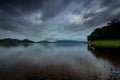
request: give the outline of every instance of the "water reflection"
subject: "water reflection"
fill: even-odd
[[[82,43],[78,44],[66,44],[48,43],[50,44],[45,43],[43,44],[34,44],[30,46],[24,47],[25,46],[9,47],[0,47],[0,80],[98,80],[100,79],[105,80],[109,78],[111,73],[111,69],[113,69],[113,71],[116,67],[119,71],[119,63],[116,64],[118,65],[112,64],[112,60],[107,59],[109,60],[104,59],[104,58],[106,55],[103,57],[99,54],[98,56],[97,52],[95,56],[95,52],[91,52],[87,50],[87,44]],[[99,55],[100,55],[101,58],[99,58]]]
[[[13,43],[15,44],[11,43],[13,44],[6,44],[0,45],[0,47],[15,47],[22,46],[27,47],[33,45],[33,43]]]
[[[120,65],[120,50],[118,49],[95,49],[94,51],[90,51],[98,58],[101,58],[110,62],[114,65]]]
[[[104,59],[102,60],[107,61],[112,64],[111,69],[111,73],[109,74],[110,76],[110,80],[120,80],[120,50],[116,48],[97,48],[94,50],[90,50],[93,54],[93,56],[94,54],[96,58],[97,57],[99,59]]]

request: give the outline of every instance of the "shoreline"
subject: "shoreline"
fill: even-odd
[[[110,48],[119,49],[120,47],[120,40],[100,40],[98,41],[94,41],[88,42],[89,47],[102,48]]]

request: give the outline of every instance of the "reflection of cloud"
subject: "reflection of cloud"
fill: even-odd
[[[2,73],[1,74],[4,74],[5,78],[7,78],[10,76],[6,77],[6,75],[8,75],[12,76],[14,79],[16,74],[15,73],[14,78],[12,73],[12,75],[11,75],[12,71],[14,74],[14,70],[16,72],[18,72],[17,75],[19,74],[23,75],[24,71],[28,71],[27,75],[30,73],[28,72],[32,73],[37,70],[37,72],[40,71],[39,74],[43,74],[40,72],[45,71],[45,74],[39,77],[47,75],[48,72],[49,71],[53,73],[57,71],[57,74],[60,69],[60,71],[64,71],[65,69],[65,72],[61,72],[61,74],[66,73],[65,77],[69,75],[70,77],[74,76],[73,78],[80,80],[82,79],[77,79],[82,77],[84,79],[82,80],[87,80],[85,79],[89,77],[85,77],[91,75],[98,75],[95,73],[101,73],[101,75],[98,74],[99,77],[103,78],[107,77],[108,74],[112,65],[108,64],[110,63],[106,61],[104,61],[93,56],[86,48],[87,48],[87,44],[82,43],[75,46],[69,46],[71,45],[65,46],[61,46],[54,44],[49,44],[45,43],[47,44],[35,44],[31,46],[27,47],[17,46],[19,47],[12,47],[8,48],[0,47],[0,52],[5,54],[0,54],[0,63],[1,61],[0,67],[0,71],[2,71]],[[31,67],[34,70],[29,70]],[[10,74],[6,73],[7,70]],[[3,73],[5,70],[5,74]],[[0,79],[1,77],[1,75],[0,74]],[[59,70],[55,70],[56,69],[57,69]],[[21,74],[22,71],[23,73]],[[56,74],[51,74],[54,75]],[[47,69],[48,71],[46,71]],[[67,72],[68,70],[68,74]],[[18,78],[18,76],[16,77]],[[56,76],[55,78],[57,78]],[[39,70],[40,69],[42,70]],[[20,72],[19,71],[20,69]]]

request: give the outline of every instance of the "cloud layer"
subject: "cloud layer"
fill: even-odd
[[[44,40],[60,40],[64,39],[81,40],[86,40],[87,35],[91,32],[97,27],[99,27],[109,21],[116,18],[120,19],[120,0],[99,0],[101,1],[95,0],[0,0],[0,38],[12,38],[25,39],[25,38],[37,41]]]

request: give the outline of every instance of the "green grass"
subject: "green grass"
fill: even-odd
[[[89,43],[94,47],[98,47],[107,48],[120,48],[120,40],[100,40],[98,41],[94,41]]]

